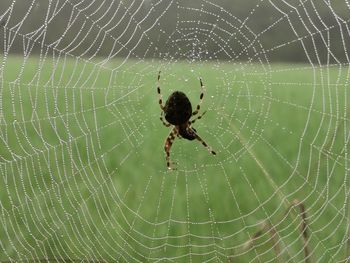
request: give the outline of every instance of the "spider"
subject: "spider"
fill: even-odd
[[[199,112],[201,103],[202,103],[204,95],[204,86],[201,78],[199,79],[201,88],[200,99],[195,111],[192,112],[192,108],[191,103],[187,96],[183,92],[179,91],[174,91],[169,97],[164,106],[163,103],[160,87],[160,75],[161,71],[159,71],[158,76],[157,86],[157,90],[159,97],[159,104],[162,111],[161,112],[160,120],[162,121],[163,125],[167,127],[174,126],[167,137],[165,141],[164,149],[166,154],[166,161],[168,169],[173,169],[172,164],[170,160],[170,150],[176,135],[179,138],[184,138],[191,141],[195,139],[201,142],[203,146],[207,148],[211,154],[216,155],[216,152],[212,150],[212,148],[198,135],[196,129],[190,126],[197,120],[201,119],[206,112],[205,110],[202,114],[197,115]],[[191,116],[196,116],[194,119],[190,120]]]

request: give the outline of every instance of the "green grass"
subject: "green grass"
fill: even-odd
[[[348,223],[348,163],[346,139],[349,131],[347,83],[347,72],[336,67],[318,67],[313,69],[310,65],[256,65],[223,63],[192,63],[182,62],[167,64],[157,61],[116,60],[100,66],[99,61],[38,59],[32,58],[24,62],[23,57],[11,57],[4,60],[0,124],[0,180],[1,227],[0,260],[23,260],[29,258],[55,258],[115,261],[154,261],[161,258],[183,262],[200,262],[213,258],[219,261],[246,262],[278,262],[269,234],[265,233],[255,241],[252,248],[244,250],[243,245],[259,230],[262,220],[276,226],[282,248],[281,261],[299,262],[304,260],[303,241],[299,228],[301,222],[296,208],[284,217],[285,212],[295,198],[306,205],[310,238],[309,245],[312,261],[331,262],[344,259],[346,251],[346,235]],[[176,139],[171,152],[171,158],[178,163],[176,171],[167,172],[163,149],[164,141],[169,131],[159,120],[160,111],[156,91],[156,78],[159,67],[162,71],[161,86],[164,99],[174,90],[183,90],[194,104],[199,100],[199,75],[203,78],[206,90],[202,109],[208,113],[194,125],[201,137],[218,152],[217,156],[210,155],[199,142]]]

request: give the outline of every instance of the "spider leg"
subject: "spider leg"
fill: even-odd
[[[158,72],[157,85],[157,92],[159,96],[159,103],[160,107],[164,112],[164,109],[162,97],[160,87],[160,75],[161,71]]]
[[[202,82],[202,80],[200,77],[200,83],[201,89],[200,100],[197,106],[196,105],[196,109],[192,114],[192,116],[196,115],[199,112],[201,104],[203,100],[204,94],[204,89],[205,87]]]
[[[189,120],[189,124],[192,124],[196,122],[194,121],[201,119],[206,112],[205,110],[203,113],[199,115],[194,119],[190,121]]]
[[[213,150],[210,146],[208,146],[206,142],[197,134],[195,135],[196,137],[196,139],[200,141],[204,147],[206,147],[211,154],[216,155],[216,152],[214,151]]]
[[[170,160],[170,152],[173,142],[175,139],[175,137],[177,134],[178,133],[176,127],[174,127],[171,131],[166,139],[164,149],[166,153],[166,156],[167,168],[170,170],[175,168],[171,167],[172,162]]]
[[[161,114],[160,119],[164,126],[169,127],[172,125],[169,123],[165,120],[164,121],[163,115],[163,111],[161,111]]]

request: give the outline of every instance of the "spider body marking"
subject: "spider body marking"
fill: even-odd
[[[197,120],[201,119],[206,112],[205,111],[192,120],[190,120],[192,116],[194,116],[198,114],[200,110],[200,106],[202,102],[204,95],[204,86],[201,79],[200,80],[201,92],[200,96],[200,100],[197,106],[196,105],[196,110],[192,112],[192,106],[190,101],[184,93],[180,91],[176,91],[171,94],[164,105],[160,89],[160,71],[158,77],[158,83],[157,90],[159,97],[159,103],[161,110],[161,115],[160,119],[166,127],[174,126],[170,133],[166,139],[164,149],[166,153],[166,157],[167,165],[168,169],[172,169],[171,165],[170,156],[170,150],[174,140],[176,136],[181,138],[181,137],[191,141],[195,139],[201,142],[203,146],[207,148],[211,154],[216,155],[216,152],[211,149],[199,136],[196,131],[197,130],[190,126]],[[165,121],[163,118],[164,115]]]
[[[165,118],[170,124],[174,125],[178,125],[185,124],[189,120],[192,115],[192,106],[188,98],[183,92],[179,91],[175,91],[170,95],[165,104],[164,109]]]
[[[188,122],[192,115],[192,106],[189,99],[183,92],[179,91],[174,91],[169,97],[165,104],[164,109],[165,119],[172,125],[176,127],[179,135],[183,138],[190,140],[194,140],[196,137],[195,131],[188,126]]]

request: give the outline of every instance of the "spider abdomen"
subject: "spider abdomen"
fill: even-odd
[[[175,125],[179,125],[187,123],[190,118],[192,115],[192,107],[190,102],[188,98],[184,93],[179,91],[174,91],[169,97],[164,107],[165,118],[170,124]]]

